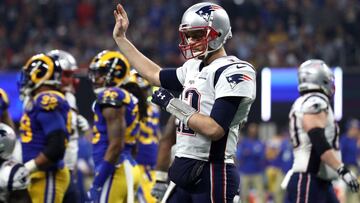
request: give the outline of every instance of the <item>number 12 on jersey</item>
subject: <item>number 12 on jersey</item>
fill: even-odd
[[[193,88],[189,88],[191,89],[186,90],[184,94],[184,98],[183,101],[187,102],[187,103],[199,112],[200,110],[200,100],[201,96],[199,92],[195,89]],[[183,123],[181,122],[177,130],[177,131],[183,135],[191,136],[195,136],[195,132]]]

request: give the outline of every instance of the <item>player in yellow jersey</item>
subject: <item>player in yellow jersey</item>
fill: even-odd
[[[69,184],[70,178],[69,170],[64,165],[63,159],[66,146],[71,129],[71,117],[70,108],[63,95],[59,90],[61,78],[61,68],[59,62],[50,56],[43,54],[39,54],[30,58],[24,66],[21,73],[21,77],[19,82],[21,98],[26,98],[25,109],[20,122],[20,130],[22,150],[22,159],[26,168],[30,173],[30,184],[28,188],[29,193],[33,202],[39,203],[44,202],[61,203]]]
[[[134,202],[134,195],[137,190],[139,183],[139,169],[136,165],[136,163],[131,154],[135,146],[136,141],[136,137],[139,132],[139,120],[140,116],[137,98],[126,90],[122,86],[129,77],[130,69],[130,65],[125,57],[119,52],[105,50],[95,56],[90,65],[89,70],[89,77],[92,83],[97,98],[93,105],[94,116],[93,137],[92,141],[93,145],[93,157],[95,165],[95,175],[92,186],[88,193],[89,199],[94,202],[99,202],[103,203],[108,202]]]

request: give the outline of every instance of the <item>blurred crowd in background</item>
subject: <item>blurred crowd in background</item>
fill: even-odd
[[[227,11],[232,19],[233,40],[227,44],[229,54],[235,54],[241,59],[249,61],[258,67],[271,66],[285,67],[294,66],[309,58],[321,58],[329,64],[350,68],[360,65],[360,10],[360,4],[358,0],[217,0]],[[111,36],[114,21],[112,13],[116,1],[84,0],[1,0],[0,4],[0,53],[0,70],[18,70],[29,56],[56,48],[66,50],[75,55],[81,67],[86,67],[93,56],[101,50],[106,49],[116,49],[115,44]],[[183,11],[198,0],[179,1],[175,0],[151,0],[143,1],[123,0],[122,3],[128,12],[131,25],[129,29],[128,36],[143,53],[156,61],[164,67],[176,67],[183,63],[183,59],[177,47],[179,41],[178,36],[178,27]]]

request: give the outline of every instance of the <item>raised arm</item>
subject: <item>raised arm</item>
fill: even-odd
[[[118,4],[114,11],[115,25],[113,31],[113,37],[118,46],[120,50],[126,57],[129,61],[132,67],[134,67],[139,73],[142,76],[146,79],[152,84],[156,86],[160,86],[159,73],[161,69],[160,66],[155,63],[148,58],[139,51],[126,37],[126,32],[129,25],[129,21],[127,15],[127,14],[122,5]]]

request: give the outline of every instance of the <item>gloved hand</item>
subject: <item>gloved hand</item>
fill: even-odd
[[[151,192],[151,195],[157,199],[157,200],[161,201],[166,191],[168,186],[167,173],[162,171],[156,171],[155,174],[156,181],[154,186]]]
[[[77,125],[80,131],[84,132],[90,129],[90,128],[89,124],[85,117],[81,116],[83,115],[78,114],[77,117]]]
[[[354,192],[358,192],[359,190],[359,183],[355,175],[347,168],[346,168],[343,163],[337,170],[337,172],[339,175],[347,185],[353,193]]]
[[[155,91],[152,95],[152,97],[151,102],[152,102],[158,105],[164,110],[165,110],[169,103],[174,97],[169,91],[163,88],[159,88],[159,89]]]
[[[87,198],[88,198],[87,202],[92,203],[98,203],[100,201],[100,197],[102,188],[100,187],[92,186],[88,192],[87,193]]]
[[[165,110],[173,115],[174,115],[183,123],[187,126],[188,126],[188,122],[190,118],[193,114],[197,112],[197,110],[192,107],[179,99],[174,97],[169,91],[163,88],[159,89],[153,93],[152,98],[152,102],[158,105],[164,110]]]

